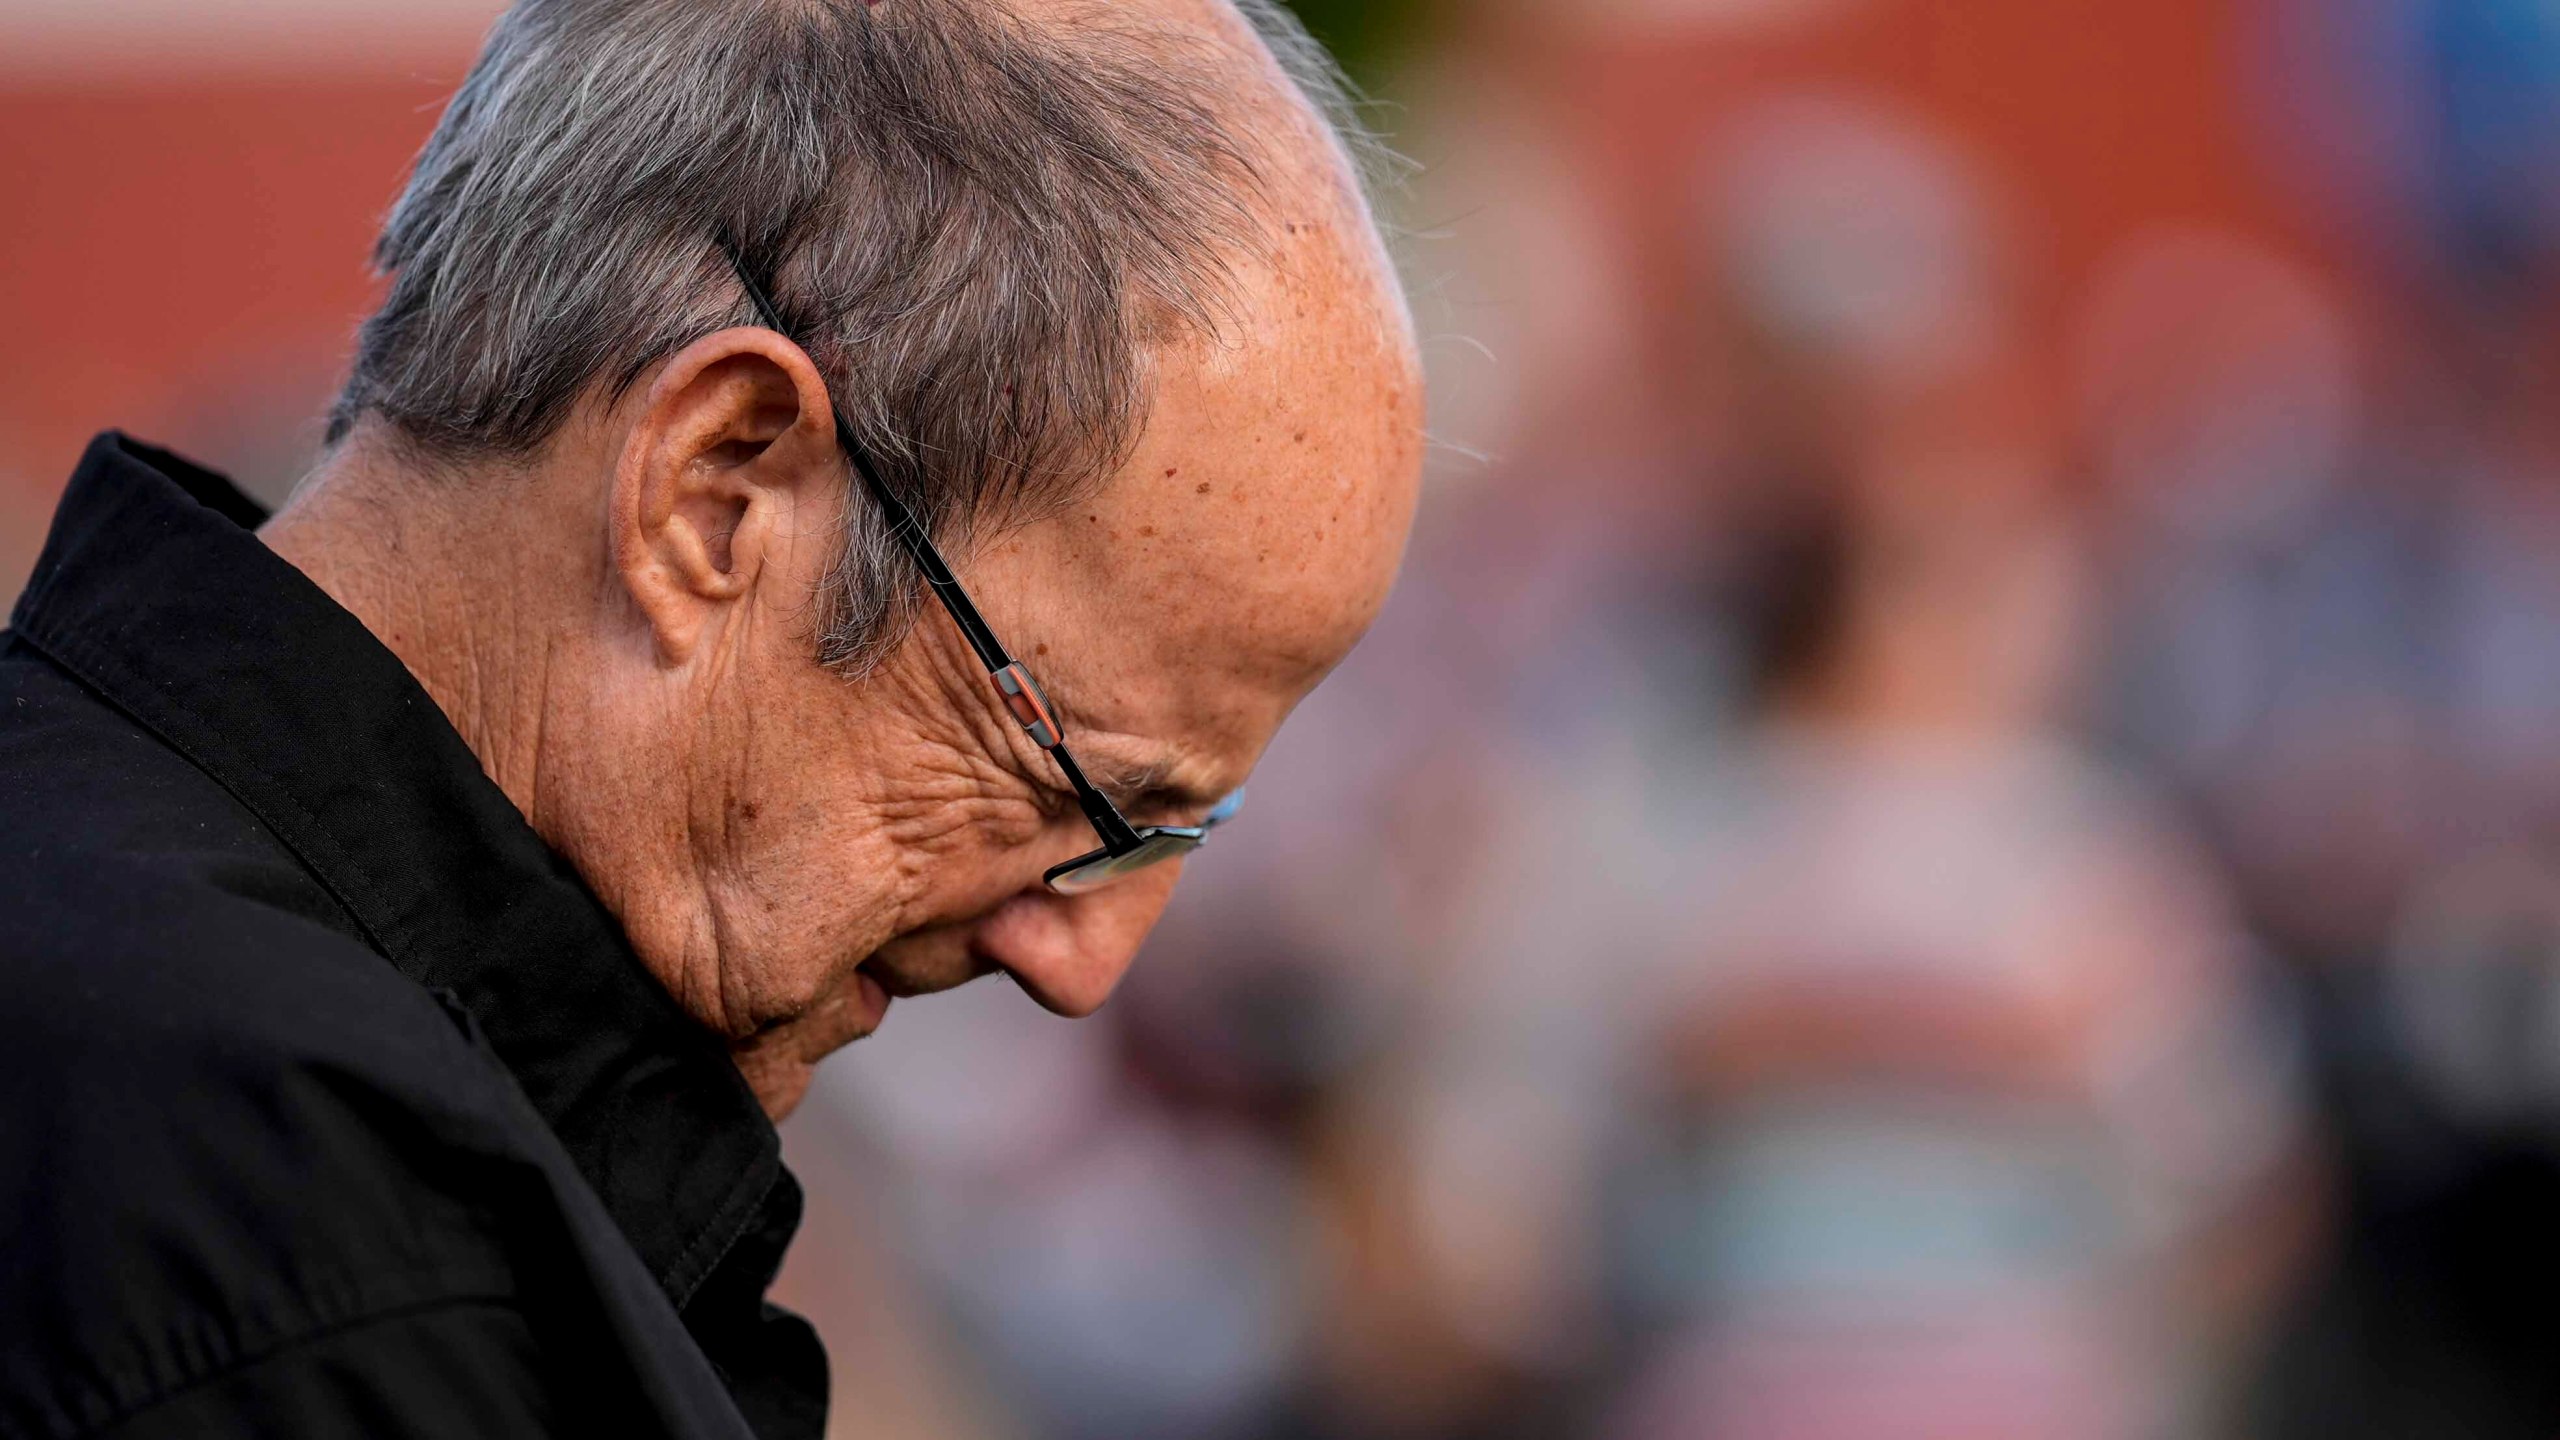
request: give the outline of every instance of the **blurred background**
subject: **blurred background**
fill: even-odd
[[[2560,1435],[2560,287],[2560,3],[2530,0],[1333,0],[1303,8],[1379,100],[1374,118],[1420,166],[1391,202],[1434,373],[1436,462],[1407,580],[1368,645],[1302,713],[1106,1016],[1068,1026],[995,985],[912,1005],[835,1063],[786,1136],[813,1203],[785,1290],[832,1342],[841,1435],[999,1440],[1214,1437],[1962,1440]],[[280,498],[308,461],[370,285],[369,235],[495,7],[493,0],[0,0],[0,598],[17,589],[82,440],[107,424],[179,446]]]

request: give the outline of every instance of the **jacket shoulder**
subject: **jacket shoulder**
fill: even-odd
[[[0,1265],[0,1334],[30,1339],[0,1347],[0,1433],[70,1433],[137,1410],[263,1353],[381,1316],[452,1303],[508,1303],[516,1268],[495,1218],[524,1163],[504,1078],[439,1002],[366,948],[306,918],[173,874],[151,860],[66,850],[0,862],[0,1216],[7,1217],[9,1264]]]
[[[44,860],[124,869],[147,868],[315,921],[352,938],[360,932],[354,921],[261,820],[195,764],[10,632],[0,631],[0,868]]]

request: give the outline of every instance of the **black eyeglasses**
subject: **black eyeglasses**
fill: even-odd
[[[1048,870],[1044,878],[1048,889],[1062,895],[1081,895],[1105,888],[1150,867],[1190,854],[1241,807],[1243,791],[1227,797],[1196,827],[1134,827],[1086,776],[1065,745],[1062,721],[1028,669],[1013,658],[988,627],[911,510],[884,483],[837,406],[835,417],[838,442],[850,465],[881,507],[894,535],[919,565],[933,592],[988,671],[1007,711],[1058,765],[1102,843],[1102,848]],[[756,279],[735,245],[723,244],[725,254],[764,326],[793,339],[765,287]]]

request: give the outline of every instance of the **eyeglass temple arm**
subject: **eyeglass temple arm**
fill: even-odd
[[[838,442],[849,463],[880,505],[891,531],[915,561],[943,607],[987,669],[1007,709],[1037,744],[1052,755],[1069,781],[1082,810],[1112,853],[1127,853],[1143,843],[1129,822],[1086,776],[1065,746],[1063,724],[1027,667],[1014,659],[995,635],[934,546],[921,522],[883,481],[838,406],[833,409]],[[788,338],[792,335],[770,295],[758,280],[735,245],[724,241],[721,247],[764,326]]]
[[[920,521],[881,478],[838,407],[833,418],[841,450],[882,509],[892,533],[914,559],[943,604],[991,674],[1004,671],[1016,663],[985,622],[936,549]],[[792,336],[772,298],[756,279],[735,247],[724,247],[739,280],[764,325],[787,338]]]

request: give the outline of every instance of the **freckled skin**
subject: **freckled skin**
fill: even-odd
[[[873,674],[849,682],[814,663],[809,618],[851,496],[824,391],[805,353],[773,333],[742,328],[703,337],[613,404],[589,406],[530,464],[456,482],[406,471],[398,448],[364,425],[325,462],[264,537],[399,652],[534,826],[587,877],[670,993],[732,1045],[742,1070],[777,1117],[796,1105],[819,1058],[877,1026],[887,996],[920,995],[1002,971],[1061,1014],[1101,1006],[1174,891],[1178,864],[1085,898],[1046,894],[1041,873],[1096,844],[1050,763],[1006,718],[977,662],[936,611]],[[1281,137],[1267,176],[1291,219],[1269,236],[1269,257],[1239,260],[1235,316],[1215,343],[1187,341],[1157,353],[1150,421],[1124,467],[1088,499],[950,557],[1000,636],[1036,666],[1096,779],[1127,780],[1136,823],[1191,821],[1245,780],[1287,713],[1347,653],[1384,603],[1410,526],[1422,451],[1420,373],[1404,304],[1345,165],[1224,0],[1136,0],[1126,12],[1213,37],[1236,57],[1236,97],[1255,133]],[[1070,0],[1035,0],[1033,21]]]

